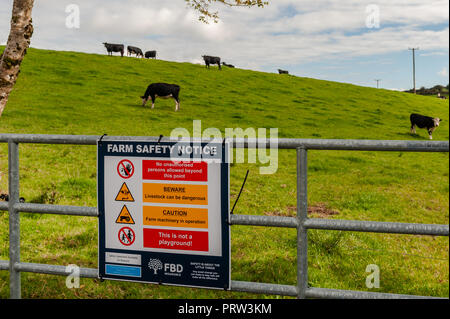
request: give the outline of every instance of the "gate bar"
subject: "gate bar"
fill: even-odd
[[[8,146],[9,184],[9,200],[8,204],[9,218],[9,256],[10,260],[9,264],[10,278],[10,295],[11,299],[21,299],[21,273],[15,269],[13,265],[20,262],[20,216],[19,211],[15,208],[15,204],[19,202],[19,147],[18,143],[9,140]]]
[[[38,204],[32,203],[19,203],[13,206],[19,211],[22,212],[36,213],[45,214],[57,214],[66,215],[79,216],[98,217],[98,211],[96,207],[77,206],[61,205]]]
[[[397,294],[376,292],[355,291],[351,290],[343,290],[323,288],[307,288],[306,294],[308,298],[333,299],[447,299],[448,298],[433,297],[414,295]]]
[[[250,215],[246,215],[234,214],[230,216],[230,224],[233,225],[261,226],[277,227],[296,228],[298,223],[296,218],[292,217],[272,216]]]
[[[62,275],[66,276],[71,273],[66,272],[66,266],[58,265],[54,265],[34,263],[17,263],[13,266],[17,271],[26,272],[40,273],[54,275]],[[80,277],[89,278],[98,278],[98,269],[88,268],[80,268],[80,274],[79,272]]]
[[[307,150],[304,148],[298,148],[297,151],[297,282],[298,298],[302,299],[306,299],[306,291],[308,287],[308,252],[307,229],[304,225],[304,223],[307,219]]]
[[[307,298],[319,298],[342,299],[346,299],[350,298],[355,299],[448,299],[446,298],[413,295],[397,294],[387,293],[344,290],[321,288],[307,288],[305,294]],[[230,291],[248,292],[251,293],[290,296],[294,297],[298,295],[296,286],[290,285],[251,282],[231,280],[231,284]],[[21,263],[14,264],[14,268],[18,271],[67,276],[66,266],[32,263]],[[92,268],[80,268],[80,278],[98,278],[98,269]],[[9,270],[9,261],[0,260],[0,270]]]
[[[9,261],[7,260],[0,260],[0,270],[9,270]]]
[[[251,293],[264,294],[270,294],[295,297],[298,295],[296,286],[290,285],[273,284],[265,283],[260,283],[243,281],[239,281],[231,280],[231,291],[247,292]]]
[[[390,222],[365,221],[353,220],[308,218],[303,221],[304,226],[308,229],[368,232],[380,233],[403,234],[420,235],[443,236],[449,236],[449,225],[445,224],[429,224]],[[18,211],[21,212],[44,214],[56,214],[77,216],[98,217],[98,211],[96,207],[55,205],[28,203],[18,203],[12,206]],[[230,216],[230,224],[237,225],[275,227],[297,228],[298,222],[297,217],[270,216],[234,214]],[[8,211],[9,206],[9,202],[0,202],[0,211]]]
[[[0,211],[8,211],[9,207],[9,203],[7,202],[0,201]]]
[[[318,219],[312,218],[305,221],[304,226],[309,229],[335,230],[348,231],[370,232],[379,233],[405,234],[420,235],[445,236],[449,236],[449,225],[404,223],[392,222],[381,222],[367,221],[349,220],[327,219]]]
[[[410,152],[449,152],[449,141],[425,141],[403,140],[364,140],[348,139],[344,140],[340,139],[310,139],[280,138],[276,140],[270,139],[230,138],[233,148],[253,148],[257,147],[268,148],[275,145],[280,149],[295,149],[300,148],[319,150],[348,150],[371,151],[387,151]],[[13,141],[17,143],[52,144],[96,145],[98,140],[102,136],[92,135],[70,135],[18,134],[0,133],[0,142],[4,142]],[[104,136],[102,141],[124,141],[137,140],[145,142],[155,141],[159,141],[159,137],[139,136]],[[162,142],[178,140],[164,137],[160,141]],[[201,140],[207,143],[208,140]]]

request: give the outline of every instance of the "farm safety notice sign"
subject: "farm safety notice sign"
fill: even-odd
[[[198,287],[225,289],[230,287],[229,177],[229,142],[207,143],[191,141],[167,142],[110,141],[98,141],[98,148],[99,267],[99,278]]]

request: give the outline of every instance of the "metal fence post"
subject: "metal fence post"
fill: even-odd
[[[306,291],[308,287],[308,271],[307,230],[304,224],[307,218],[307,150],[304,148],[297,148],[297,219],[298,223],[297,228],[297,287],[298,293],[297,298],[304,299],[306,295]]]
[[[9,260],[10,282],[10,299],[21,299],[21,273],[15,269],[15,264],[20,262],[20,218],[19,211],[13,206],[19,202],[19,144],[13,141],[8,141],[8,149],[9,157],[8,155],[9,175],[9,202],[8,206],[9,216]]]

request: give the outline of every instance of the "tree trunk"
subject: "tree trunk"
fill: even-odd
[[[32,11],[34,0],[14,0],[12,13],[10,34],[9,35],[6,47],[0,58],[0,118],[8,100],[9,95],[15,84],[20,71],[20,66],[23,59],[30,44],[31,37],[33,33],[32,18]]]

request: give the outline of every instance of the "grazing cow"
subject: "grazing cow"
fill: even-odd
[[[230,64],[225,63],[227,62],[222,62],[223,65],[228,67],[231,68],[235,68],[235,66]]]
[[[209,68],[210,66],[210,64],[217,64],[219,68],[220,71],[221,69],[221,59],[220,57],[208,56],[202,56],[202,57],[204,60],[206,67]]]
[[[156,97],[165,98],[172,98],[176,101],[175,111],[178,111],[180,107],[179,96],[180,86],[175,84],[159,83],[151,83],[148,87],[144,95],[145,96],[141,96],[142,100],[142,106],[145,106],[150,97],[152,101],[152,108],[153,110]]]
[[[123,44],[119,44],[103,43],[107,50],[108,54],[108,55],[112,55],[112,52],[120,52],[122,57],[123,57],[124,53],[124,46]]]
[[[145,52],[145,58],[151,58],[155,59],[156,57],[156,52],[157,54],[156,50],[152,50],[154,51],[149,51]]]
[[[415,126],[416,126],[420,128],[426,128],[428,132],[430,140],[431,138],[432,140],[432,134],[435,129],[439,126],[441,119],[437,118],[434,118],[413,113],[413,114],[410,115],[411,129],[411,133],[417,134],[416,133]]]
[[[137,58],[138,56],[139,58],[139,56],[143,58],[144,56],[142,50],[140,48],[132,46],[127,46],[128,56],[132,56],[130,55],[135,54]]]
[[[278,69],[279,74],[288,74],[290,73],[286,70],[284,70]]]

